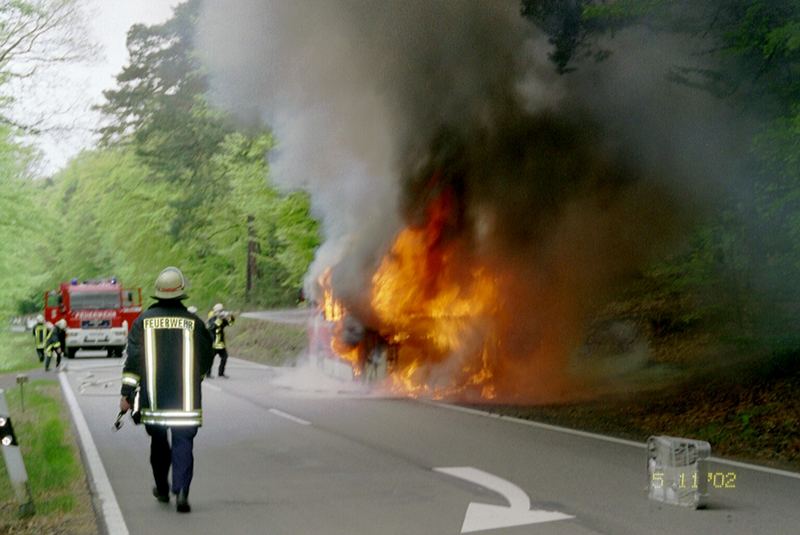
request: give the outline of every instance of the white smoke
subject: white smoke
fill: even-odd
[[[206,0],[197,37],[212,76],[212,98],[250,122],[254,117],[274,129],[279,145],[272,155],[272,178],[287,189],[302,189],[311,193],[314,215],[323,222],[324,240],[308,278],[315,281],[321,269],[340,263],[333,280],[341,296],[363,292],[364,278],[369,275],[402,223],[398,208],[402,170],[414,165],[407,155],[421,153],[433,133],[444,124],[455,124],[487,117],[498,99],[516,97],[507,93],[510,87],[519,89],[531,101],[546,102],[552,99],[552,85],[542,81],[553,76],[545,62],[545,48],[530,45],[535,28],[521,18],[515,1],[498,2],[405,0],[395,1],[317,0],[277,1],[247,0]],[[539,63],[538,74],[532,75],[534,58]]]

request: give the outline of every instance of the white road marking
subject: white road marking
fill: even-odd
[[[476,409],[432,401],[419,400],[423,403],[448,409],[486,417],[494,418],[529,426],[567,434],[645,449],[647,444],[634,441],[552,425],[524,419],[496,414]],[[760,472],[796,479],[800,479],[800,473],[741,462],[712,456],[707,460],[717,463]]]
[[[460,533],[468,533],[493,529],[570,519],[575,517],[555,511],[531,510],[529,497],[522,489],[510,482],[494,475],[472,467],[450,467],[446,468],[434,468],[433,470],[474,483],[501,494],[509,503],[509,507],[472,502],[468,506]]]
[[[116,535],[129,535],[128,530],[112,487],[84,416],[79,406],[65,373],[59,373],[59,379],[64,396],[72,414],[92,480],[92,485],[101,504],[101,511],[107,531]]]
[[[760,466],[711,456],[708,460],[717,463],[762,472],[796,479],[800,479],[800,473]]]
[[[445,403],[422,401],[425,403],[449,409],[487,417],[500,419],[534,427],[600,440],[635,447],[646,448],[646,444],[634,441],[587,432],[523,419],[498,414],[460,406]]]
[[[302,425],[311,425],[311,422],[299,418],[287,413],[274,408],[270,408],[269,412],[275,415],[286,419]]]
[[[202,384],[212,390],[217,391],[222,391],[222,388],[219,387],[204,380]]]

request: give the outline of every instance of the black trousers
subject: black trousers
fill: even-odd
[[[218,375],[224,375],[225,371],[226,364],[228,357],[227,348],[223,348],[221,349],[214,349],[215,353],[215,357],[218,356],[220,357],[220,361],[218,369]],[[209,370],[209,377],[211,374],[211,370]],[[213,363],[212,366],[213,369]]]
[[[36,348],[36,350],[38,357],[40,363],[44,361],[44,348]]]
[[[44,357],[45,371],[49,371],[52,355]],[[56,354],[56,367],[60,366],[62,356],[61,352],[55,351],[54,352],[52,352]]]
[[[181,426],[170,427],[154,425],[145,425],[146,430],[151,439],[150,461],[157,489],[162,493],[166,493],[169,489],[168,476],[171,465],[172,469],[172,492],[176,494],[184,489],[188,494],[193,475],[193,441],[199,428],[195,426],[179,427]],[[171,433],[172,442],[171,446],[167,432]]]

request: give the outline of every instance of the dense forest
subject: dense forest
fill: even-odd
[[[172,19],[155,26],[134,25],[128,33],[129,62],[117,77],[118,86],[106,92],[102,111],[106,118],[99,147],[76,156],[62,171],[47,179],[33,179],[27,172],[33,155],[14,141],[14,128],[7,126],[2,131],[2,221],[0,241],[4,246],[0,277],[3,282],[1,309],[4,315],[33,312],[41,307],[41,292],[61,281],[115,276],[128,285],[151,289],[153,276],[165,265],[180,265],[189,280],[191,301],[202,308],[221,300],[233,307],[295,304],[304,274],[319,240],[316,224],[309,214],[308,196],[300,192],[278,192],[270,183],[266,156],[276,143],[268,130],[239,128],[224,113],[211,106],[206,97],[208,84],[202,65],[196,60],[193,45],[198,2],[179,5]]]
[[[684,90],[703,96],[727,114],[716,131],[700,133],[693,141],[703,149],[715,143],[700,136],[722,137],[737,128],[738,145],[714,166],[724,168],[711,196],[694,205],[694,217],[676,246],[660,256],[650,267],[627,281],[614,313],[648,318],[654,337],[676,335],[701,328],[744,348],[779,352],[797,350],[800,339],[797,317],[800,312],[800,289],[796,283],[800,274],[800,85],[800,2],[777,0],[708,0],[701,2],[681,0],[572,0],[568,1],[522,0],[522,14],[544,30],[552,47],[549,57],[555,69],[566,78],[587,69],[603,69],[614,60],[630,61],[629,76],[647,79],[651,64],[629,60],[636,54],[631,43],[660,43],[658,62],[669,58],[676,43],[689,52],[674,60],[658,83],[664,91]],[[701,184],[684,192],[695,202],[705,195]],[[667,141],[679,147],[686,142],[675,137]],[[638,41],[624,38],[631,35],[645,36]]]
[[[209,101],[207,72],[195,52],[199,1],[180,4],[171,20],[155,26],[135,25],[128,33],[129,64],[117,75],[118,86],[105,92],[99,148],[83,152],[53,177],[34,180],[29,168],[36,155],[17,141],[22,127],[5,120],[0,131],[0,162],[3,254],[0,263],[0,310],[7,315],[37,310],[42,290],[71,277],[117,276],[127,284],[148,288],[161,265],[176,264],[185,270],[192,284],[192,300],[202,307],[221,299],[239,306],[292,304],[321,237],[306,192],[281,192],[270,183],[269,154],[281,142],[263,127],[243,127]],[[642,31],[691,44],[697,58],[714,60],[677,64],[660,83],[706,94],[748,122],[746,152],[737,156],[735,187],[719,189],[686,229],[685,237],[622,285],[612,314],[647,318],[654,335],[674,335],[700,326],[748,345],[755,341],[764,347],[794,347],[800,336],[795,318],[800,310],[800,294],[795,283],[800,271],[800,5],[796,1],[644,0],[522,0],[519,13],[548,36],[552,69],[567,78],[588,68],[601,69],[616,55],[625,55],[625,32]],[[248,254],[255,258],[255,279],[247,285]],[[10,69],[0,58],[0,69]]]

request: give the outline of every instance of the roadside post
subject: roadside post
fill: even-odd
[[[29,378],[26,374],[18,374],[16,377],[16,383],[20,386],[20,390],[21,410],[24,414],[25,407],[24,406],[24,384],[28,382]]]
[[[19,504],[19,516],[31,516],[35,511],[27,474],[14,430],[12,425],[10,413],[6,399],[4,390],[0,388],[0,445],[10,480]]]
[[[710,446],[708,442],[683,438],[664,436],[651,436],[647,441],[648,497],[653,500],[671,504],[702,509],[707,505],[708,493],[706,461],[710,455]]]

